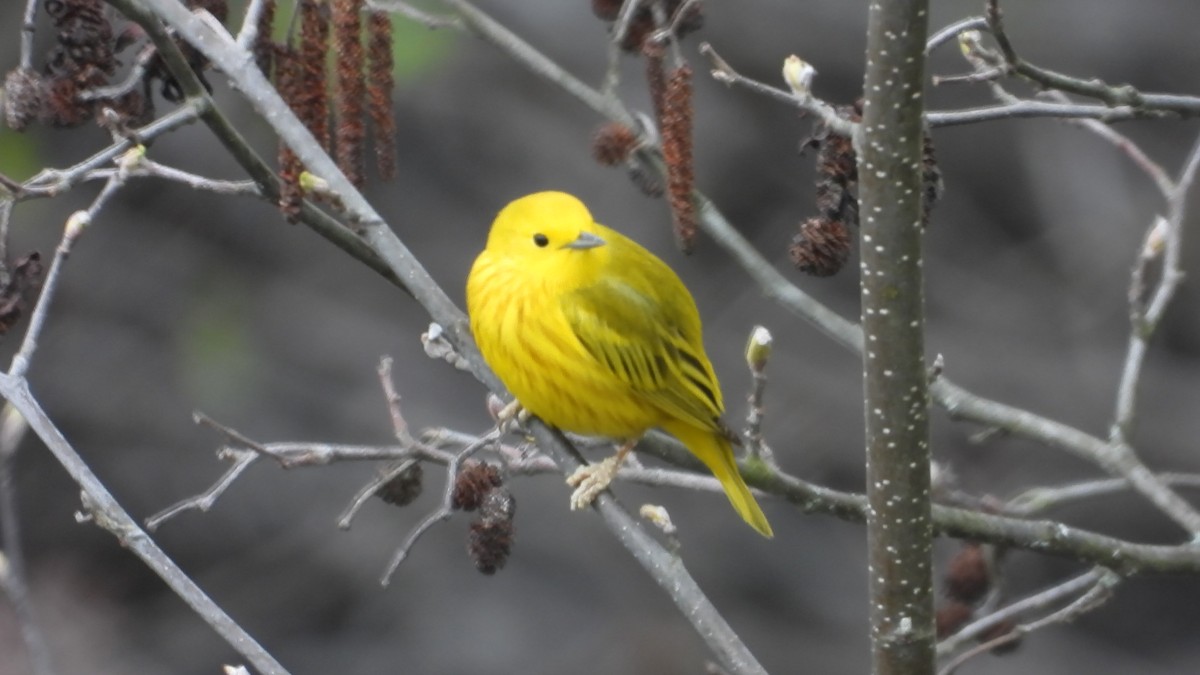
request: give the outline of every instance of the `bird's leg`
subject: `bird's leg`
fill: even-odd
[[[596,464],[582,466],[575,470],[566,480],[568,484],[576,488],[571,497],[570,503],[572,511],[587,508],[601,492],[605,490],[613,480],[624,461],[637,443],[637,439],[631,439],[622,444],[614,455]]]

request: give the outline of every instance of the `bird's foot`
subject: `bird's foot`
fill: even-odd
[[[566,480],[567,484],[576,488],[570,499],[570,506],[572,510],[580,510],[589,507],[596,497],[607,488],[615,477],[626,457],[634,447],[636,441],[631,441],[621,446],[616,454],[596,464],[582,466],[575,470]]]
[[[521,406],[520,402],[515,399],[495,413],[498,428],[505,432],[511,431],[517,428],[524,426],[530,417],[529,411]]]
[[[601,492],[607,488],[614,478],[619,468],[618,455],[614,455],[596,464],[582,466],[575,470],[566,480],[567,484],[577,489],[571,494],[570,504],[571,510],[579,510],[587,508]]]

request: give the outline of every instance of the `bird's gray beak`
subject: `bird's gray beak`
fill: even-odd
[[[581,250],[595,248],[606,244],[605,240],[594,234],[584,231],[576,239],[564,245],[563,248]]]

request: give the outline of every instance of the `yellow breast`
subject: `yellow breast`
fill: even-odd
[[[468,279],[467,298],[472,330],[483,357],[510,391],[526,409],[547,423],[566,431],[619,438],[638,437],[648,429],[661,423],[663,414],[595,360],[575,336],[562,310],[559,298],[544,280],[514,273],[504,263],[496,261],[486,252],[477,259]]]

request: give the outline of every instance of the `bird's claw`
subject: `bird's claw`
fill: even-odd
[[[497,412],[495,416],[498,428],[505,432],[513,430],[524,426],[530,417],[529,411],[522,406],[519,401],[514,399]]]
[[[565,479],[567,484],[576,488],[570,498],[570,509],[579,510],[589,507],[598,495],[606,489],[614,478],[619,468],[622,457],[615,455],[595,464],[581,466]]]

